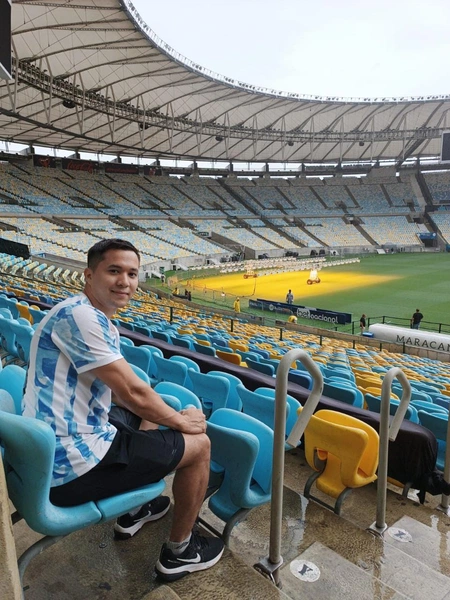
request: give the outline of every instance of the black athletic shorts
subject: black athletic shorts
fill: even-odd
[[[166,476],[174,470],[183,456],[185,444],[183,435],[178,431],[167,429],[162,430],[138,431],[142,419],[124,408],[112,407],[109,420],[118,430],[110,448],[104,458],[90,471],[70,482],[60,486],[52,487],[50,491],[50,499],[53,504],[60,506],[72,506],[113,496],[158,481]]]

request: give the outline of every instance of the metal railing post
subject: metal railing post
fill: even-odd
[[[388,463],[388,449],[389,441],[395,441],[400,427],[406,413],[411,397],[411,387],[405,375],[401,369],[394,367],[387,372],[384,377],[381,390],[381,403],[379,437],[379,460],[377,484],[377,508],[376,521],[368,528],[371,532],[382,536],[387,527],[385,522],[386,510],[387,479]],[[390,407],[390,400],[392,381],[396,376],[401,383],[403,390],[401,400],[389,427]]]
[[[323,387],[323,377],[319,368],[306,351],[299,349],[293,349],[286,353],[281,360],[277,370],[275,394],[275,411],[273,457],[272,486],[271,515],[269,555],[266,559],[262,559],[255,567],[265,572],[272,579],[275,584],[279,583],[279,570],[283,563],[281,555],[282,507],[283,497],[284,462],[285,450],[286,416],[286,401],[289,370],[293,362],[299,359],[313,377],[313,387],[301,413],[289,436],[287,443],[294,447],[298,445],[310,418],[321,398]]]

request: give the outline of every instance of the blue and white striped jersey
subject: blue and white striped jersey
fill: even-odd
[[[93,307],[85,294],[81,294],[57,304],[41,322],[32,339],[26,389],[24,399],[24,416],[38,418],[50,424],[57,435],[52,486],[65,484],[89,471],[105,456],[116,434],[116,428],[107,421],[111,403],[111,390],[99,379],[92,374],[92,370],[122,358],[120,348],[118,331],[104,313]]]

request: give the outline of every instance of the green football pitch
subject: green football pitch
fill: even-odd
[[[219,298],[219,291],[225,291],[228,302],[232,304],[235,296],[240,296],[242,309],[247,312],[248,300],[260,298],[284,302],[288,289],[292,289],[295,304],[329,310],[352,313],[353,321],[359,321],[360,314],[365,313],[372,322],[384,316],[399,324],[406,325],[405,319],[409,319],[417,307],[424,315],[424,328],[437,329],[432,323],[450,324],[450,253],[399,253],[383,255],[368,255],[359,257],[361,262],[324,268],[319,273],[321,283],[307,286],[308,271],[281,273],[244,280],[243,273],[216,275],[211,277],[201,276],[192,280],[193,300],[198,302],[207,301],[211,290],[215,291],[214,298]],[[450,325],[442,330],[450,332]]]

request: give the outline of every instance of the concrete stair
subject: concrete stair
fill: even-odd
[[[435,509],[438,500],[427,496],[427,506],[419,505],[412,493],[408,500],[389,489],[386,519],[390,528],[382,539],[367,532],[366,528],[375,520],[376,488],[372,485],[353,492],[344,503],[341,517],[302,496],[304,481],[310,471],[305,467],[302,452],[286,454],[286,473],[284,490],[281,552],[284,562],[280,572],[280,589],[254,569],[254,565],[269,554],[270,508],[266,505],[253,511],[246,520],[233,529],[229,549],[225,550],[222,560],[210,570],[193,574],[176,582],[163,585],[155,579],[153,568],[162,542],[166,539],[171,516],[146,526],[133,538],[125,542],[115,542],[112,537],[112,524],[103,524],[68,536],[33,560],[27,571],[25,582],[25,600],[219,600],[356,600],[450,600],[450,553],[448,539],[450,518]],[[16,543],[20,552],[34,535],[22,524],[15,525]],[[204,506],[201,515],[217,529],[223,525]],[[320,575],[315,582],[304,580],[318,571]]]

